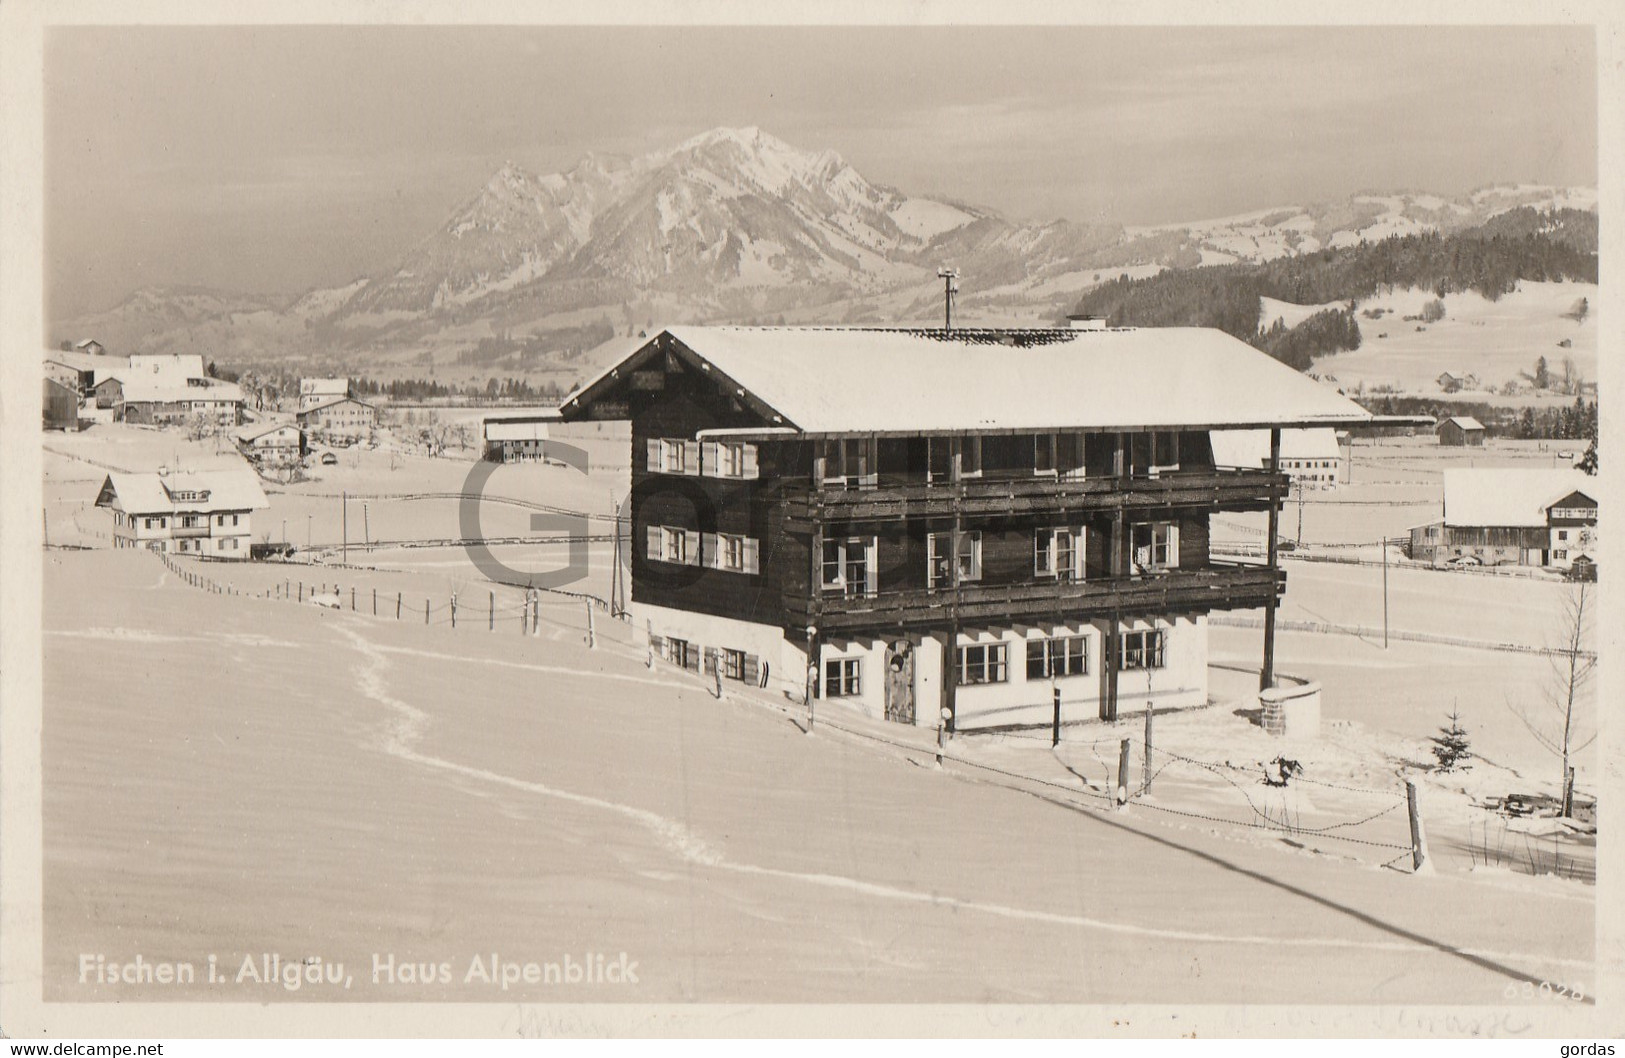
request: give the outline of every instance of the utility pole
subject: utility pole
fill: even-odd
[[[1296,546],[1301,549],[1302,543],[1303,515],[1304,507],[1303,483],[1301,477],[1295,481],[1298,499]]]
[[[945,314],[945,331],[952,331],[952,307],[958,291],[957,280],[959,274],[956,268],[940,267],[936,275],[944,280]]]

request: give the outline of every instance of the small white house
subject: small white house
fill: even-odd
[[[340,399],[350,396],[349,384],[347,378],[300,378],[299,409],[301,410],[336,399]]]
[[[1329,428],[1290,428],[1280,430],[1279,468],[1296,484],[1309,488],[1335,488],[1347,482],[1347,462],[1334,430]],[[1215,466],[1259,469],[1268,467],[1270,444],[1268,430],[1215,430],[1211,435]]]
[[[253,471],[244,469],[169,474],[110,472],[100,490],[95,506],[113,511],[113,539],[115,548],[144,547],[155,551],[230,560],[246,560],[250,557],[251,513],[269,505]]]

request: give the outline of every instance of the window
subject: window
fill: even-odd
[[[1056,435],[1039,434],[1034,437],[1034,450],[1033,465],[1036,474],[1051,474],[1056,472]]]
[[[845,484],[850,487],[873,487],[878,481],[876,470],[878,446],[875,438],[869,437],[831,439],[823,442],[821,459],[823,464],[822,477],[825,482]]]
[[[876,542],[874,538],[852,538],[824,541],[822,586],[825,591],[837,592],[850,596],[863,596],[873,594],[876,589]]]
[[[1122,633],[1120,637],[1119,669],[1123,671],[1162,668],[1165,662],[1165,630],[1155,629]]]
[[[1037,576],[1056,577],[1063,582],[1082,581],[1084,573],[1084,529],[1040,529],[1035,532],[1035,556],[1034,571]]]
[[[1063,636],[1043,639],[1031,639],[1027,641],[1027,679],[1036,680],[1081,675],[1086,675],[1088,671],[1088,636]]]
[[[962,438],[960,449],[960,473],[962,477],[980,477],[983,470],[983,453],[982,438],[977,436]]]
[[[670,638],[665,641],[667,659],[678,666],[694,671],[698,671],[700,667],[700,650],[698,646],[686,640],[677,638]]]
[[[726,535],[719,535],[719,556],[722,568],[738,571],[744,569],[744,547],[745,541],[742,536]]]
[[[742,443],[721,443],[718,447],[718,471],[721,476],[734,477],[739,477],[743,475],[744,467],[744,447]]]
[[[1557,539],[1560,541],[1565,541],[1569,538],[1566,530],[1557,530]]]
[[[1178,546],[1177,527],[1171,523],[1150,523],[1131,525],[1131,541],[1134,572],[1139,572],[1173,568],[1178,566]]]
[[[649,559],[687,565],[700,565],[700,536],[698,532],[675,527],[651,525],[647,527],[646,554]]]
[[[1084,450],[1083,435],[1076,433],[1063,433],[1056,436],[1056,465],[1059,476],[1065,479],[1078,479],[1084,476]]]
[[[1562,549],[1553,551],[1554,559],[1563,560],[1567,558],[1568,553],[1566,549]]]
[[[927,541],[928,561],[928,589],[950,585],[952,580],[948,564],[948,555],[952,548],[952,533],[948,532],[929,533]],[[958,561],[958,577],[960,583],[980,581],[982,573],[982,540],[980,531],[969,531],[960,533]]]
[[[987,683],[1001,683],[1007,681],[1008,646],[1002,643],[962,646],[958,647],[958,682],[960,686]]]
[[[854,697],[861,694],[861,658],[836,658],[825,661],[825,697]]]
[[[722,675],[727,678],[737,680],[744,680],[745,656],[743,651],[723,648],[721,652],[721,659]]]
[[[687,451],[687,442],[683,439],[665,439],[661,441],[662,451],[661,469],[668,473],[685,473]]]

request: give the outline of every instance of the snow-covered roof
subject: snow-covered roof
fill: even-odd
[[[348,401],[369,408],[373,407],[369,403],[356,398],[343,395],[326,398],[298,410],[297,414],[302,415],[319,411]]]
[[[1486,428],[1474,418],[1469,416],[1453,416],[1444,420],[1438,425],[1442,426],[1446,423],[1452,423],[1464,430],[1483,430]]]
[[[1252,430],[1215,430],[1210,434],[1215,463],[1219,466],[1257,468],[1267,463],[1270,445],[1268,429]],[[1342,457],[1335,430],[1327,428],[1289,428],[1281,430],[1280,455],[1281,460],[1337,460]]]
[[[128,359],[130,374],[179,379],[205,377],[205,372],[202,355],[198,354],[131,354]]]
[[[269,504],[255,474],[245,468],[228,470],[181,472],[172,474],[111,472],[107,477],[95,502],[98,507],[114,507],[132,515],[148,515],[189,512],[240,511],[266,508]]]
[[[715,373],[723,384],[755,399],[769,416],[808,433],[885,432],[912,433],[1071,428],[1242,427],[1337,425],[1372,422],[1372,416],[1353,402],[1220,330],[1196,328],[1015,331],[961,330],[677,326],[667,330],[578,389],[561,406],[567,416],[583,404],[582,397],[606,390],[666,335],[697,357],[701,370]]]
[[[263,422],[243,426],[234,432],[233,437],[242,442],[250,442],[274,432],[286,429],[297,431],[301,430],[295,423],[281,422]]]
[[[485,440],[492,441],[546,440],[549,436],[549,424],[560,422],[556,415],[550,417],[494,419],[486,419],[483,424]]]
[[[166,403],[203,401],[220,402],[241,402],[244,396],[238,384],[210,379],[208,385],[191,385],[184,379],[137,376],[122,380],[122,390],[125,403],[161,402]]]
[[[301,378],[300,383],[300,394],[305,396],[314,395],[334,395],[342,397],[348,395],[349,383],[347,378]]]
[[[1556,469],[1459,468],[1444,471],[1444,523],[1453,526],[1537,527],[1547,525],[1546,509],[1576,490],[1596,499],[1596,479],[1580,471]]]

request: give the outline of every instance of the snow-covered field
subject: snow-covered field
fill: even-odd
[[[1421,314],[1423,304],[1435,298],[1431,291],[1405,290],[1392,292],[1359,302],[1359,312],[1381,308],[1389,312],[1377,320],[1357,316],[1362,337],[1361,349],[1316,359],[1314,370],[1321,375],[1334,374],[1344,391],[1386,385],[1425,395],[1441,394],[1436,378],[1444,371],[1460,376],[1475,374],[1485,388],[1498,389],[1524,372],[1533,372],[1536,359],[1544,355],[1554,376],[1560,376],[1564,359],[1572,359],[1583,380],[1597,380],[1597,332],[1598,286],[1584,283],[1547,283],[1523,281],[1517,290],[1492,302],[1475,293],[1453,293],[1443,298],[1446,317],[1431,324],[1402,318]],[[1582,298],[1588,301],[1589,312],[1578,322],[1567,315]]]
[[[625,627],[606,622],[591,652],[559,603],[537,636],[419,624],[253,596],[203,593],[149,554],[97,551],[46,554],[44,753],[46,999],[461,999],[626,1001],[938,1001],[1503,1003],[1506,986],[1532,979],[1592,987],[1593,890],[1574,881],[1444,869],[1429,877],[1322,850],[1315,838],[1175,816],[1144,803],[1120,814],[1101,809],[1088,744],[1119,734],[1092,724],[1070,730],[1062,754],[1010,741],[955,740],[947,768],[932,768],[929,735],[827,711],[814,736],[801,732],[799,707],[742,689],[717,702],[701,682],[645,660]],[[489,984],[469,971],[475,957],[544,963],[623,953],[636,963],[637,984]],[[1159,745],[1257,757],[1256,728],[1220,708],[1159,718]],[[194,963],[198,979],[186,986],[80,983],[82,954]],[[348,985],[286,987],[240,979],[244,957],[343,962]],[[1310,790],[1276,807],[1309,823],[1375,794]],[[1193,805],[1213,787],[1169,770],[1151,793],[1167,805]],[[1359,746],[1336,751],[1322,774],[1373,781]],[[392,983],[373,967],[389,960],[433,965],[434,983]],[[1047,784],[1004,778],[976,763],[1020,770]],[[206,983],[212,953],[226,982]],[[1367,825],[1402,832],[1391,814]]]

